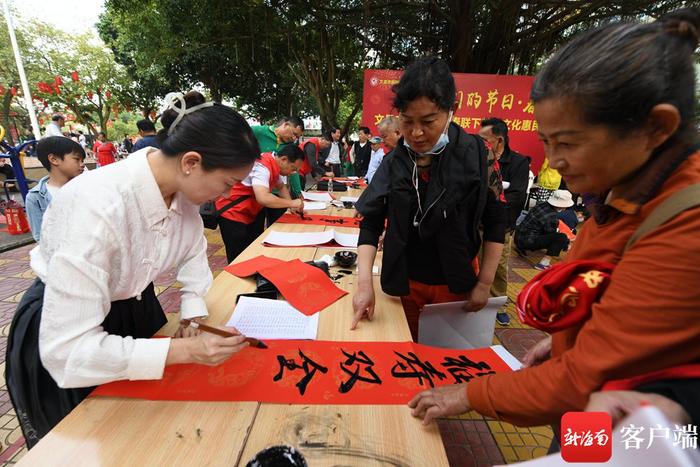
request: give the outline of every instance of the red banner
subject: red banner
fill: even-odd
[[[119,381],[100,386],[92,392],[92,396],[126,397],[153,400],[233,401],[254,401],[276,403],[315,404],[405,404],[419,391],[433,387],[466,382],[482,375],[513,371],[492,349],[456,350],[436,348],[408,342],[347,342],[292,340],[267,340],[268,349],[247,348],[218,367],[193,364],[175,365],[166,368],[162,380],[134,381]]]
[[[534,77],[526,76],[472,74],[453,73],[457,92],[458,109],[452,119],[469,133],[477,133],[482,119],[489,117],[498,117],[505,121],[509,129],[510,147],[515,151],[532,158],[531,170],[537,173],[544,159],[544,148],[538,137],[538,125],[534,117],[534,108],[529,98],[530,90]],[[402,70],[381,70],[369,69],[364,71],[364,81],[362,125],[369,127],[373,135],[379,135],[376,126],[386,115],[397,115],[398,111],[392,107],[393,93],[390,88],[398,82],[402,74]]]

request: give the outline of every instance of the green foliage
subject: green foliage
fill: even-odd
[[[24,65],[36,110],[41,124],[48,123],[51,112],[62,112],[68,114],[68,121],[87,128],[91,134],[108,127],[112,116],[121,109],[131,106],[133,82],[127,76],[124,67],[116,63],[113,54],[90,33],[79,35],[69,34],[40,21],[16,21],[16,30]],[[0,55],[3,59],[0,68],[0,85],[7,88],[19,85],[14,59],[5,62],[5,57],[12,54],[8,36],[4,30],[0,38]],[[24,115],[20,89],[11,99],[5,94],[3,113],[6,119],[14,106],[16,113]]]

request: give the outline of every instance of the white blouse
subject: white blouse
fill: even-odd
[[[39,347],[42,363],[61,388],[85,387],[122,379],[158,379],[162,376],[171,339],[138,339],[107,334],[101,326],[110,309],[110,302],[137,296],[160,274],[174,267],[178,267],[177,279],[182,285],[181,317],[186,318],[208,315],[203,297],[213,282],[207,259],[207,245],[198,208],[178,192],[167,208],[145,155],[154,148],[146,148],[130,155],[128,159],[81,175],[62,187],[44,215],[41,242],[31,253],[31,267],[46,285],[40,326]]]

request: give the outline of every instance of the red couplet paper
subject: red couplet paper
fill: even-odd
[[[279,265],[260,270],[260,274],[274,284],[281,294],[292,306],[306,315],[311,315],[322,310],[348,293],[336,286],[324,272],[320,269],[296,259]]]
[[[276,258],[272,258],[261,255],[249,260],[227,266],[224,270],[238,277],[247,277],[252,275],[263,269],[264,269],[286,263],[285,261]]]
[[[303,219],[297,214],[292,214],[288,213],[281,216],[276,222],[278,223],[297,224],[314,225],[335,226],[339,227],[360,228],[360,219],[352,217],[333,216],[323,215],[311,215],[305,214]]]
[[[498,372],[511,372],[510,368],[492,349],[456,350],[436,348],[408,342],[337,342],[327,341],[275,340],[266,342],[268,349],[246,348],[218,367],[193,364],[175,365],[166,368],[162,380],[132,381],[120,381],[98,386],[91,395],[159,400],[214,401],[254,401],[274,403],[313,404],[405,404],[418,392],[429,388],[470,381],[474,378]]]
[[[570,241],[575,240],[576,236],[568,226],[561,220],[559,220],[558,229],[559,233],[564,233]]]

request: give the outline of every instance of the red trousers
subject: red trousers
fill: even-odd
[[[466,300],[469,297],[469,293],[461,294],[455,294],[450,292],[447,285],[429,285],[419,282],[413,280],[409,280],[409,295],[401,297],[402,303],[410,331],[414,342],[418,342],[418,330],[419,316],[423,307],[427,304],[432,304]],[[472,262],[472,267],[477,277],[480,269],[478,258],[474,258]]]
[[[431,304],[466,300],[469,294],[455,294],[450,292],[447,285],[429,285],[415,281],[409,280],[410,294],[401,298],[402,303],[413,341],[418,342],[418,330],[419,316],[424,305]]]

